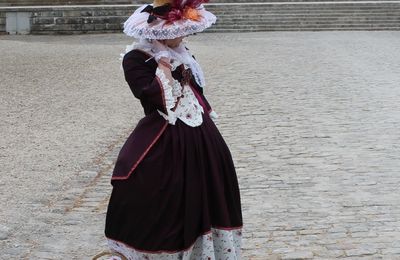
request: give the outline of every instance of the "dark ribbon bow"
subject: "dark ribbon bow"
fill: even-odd
[[[171,10],[171,6],[170,4],[166,4],[158,7],[153,7],[152,5],[148,5],[140,12],[147,12],[150,14],[148,18],[147,22],[150,23],[157,19],[159,17],[163,17]]]

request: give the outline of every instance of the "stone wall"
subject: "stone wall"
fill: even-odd
[[[123,7],[119,6],[105,6],[101,7],[91,8],[86,7],[76,8],[64,8],[56,10],[41,10],[34,12],[32,20],[32,34],[52,34],[56,33],[61,34],[78,34],[82,32],[89,33],[121,32],[122,28],[122,24],[127,18],[139,6],[127,6]]]
[[[47,0],[19,0],[21,1],[15,0],[0,0],[0,6],[27,6],[60,5],[94,5],[92,4],[100,5],[104,5],[127,4],[135,4],[152,3],[152,0],[53,0],[55,1]],[[224,3],[257,2],[268,2],[264,0],[211,0],[210,3]],[[284,0],[276,0],[279,1],[286,1]]]
[[[6,31],[6,12],[0,12],[0,34],[4,34]]]
[[[209,32],[254,31],[299,30],[315,31],[320,30],[400,30],[400,1],[394,2],[372,2],[357,2],[283,3],[256,3],[244,5],[240,4],[207,4],[207,9],[216,14],[218,18],[217,24],[208,29]],[[65,6],[43,7],[0,7],[0,29],[4,32],[4,24],[1,28],[1,22],[4,22],[5,12],[30,12],[31,34],[69,34],[92,33],[121,32],[123,23],[128,17],[139,5],[104,5],[102,6]]]
[[[144,0],[140,1],[130,0],[114,0],[116,1],[110,0],[52,0],[54,1],[48,0],[19,0],[21,1],[15,0],[0,0],[0,6],[36,6],[59,5],[91,5],[114,4],[127,4],[140,3],[147,2]]]
[[[135,4],[152,3],[152,0],[53,0],[55,1],[47,0],[0,0],[0,6],[36,6],[59,5],[105,5],[128,4]],[[299,2],[310,1],[329,1],[327,0],[268,0],[270,1],[262,0],[210,0],[209,4],[218,3],[235,3],[258,2],[262,3],[275,2],[294,2],[301,1]],[[364,1],[362,0],[334,0],[337,1]],[[378,1],[386,1],[384,0],[375,0]]]

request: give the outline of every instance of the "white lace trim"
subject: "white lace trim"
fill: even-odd
[[[166,106],[167,110],[172,109],[175,105],[177,101],[177,97],[181,95],[181,93],[180,89],[182,88],[180,82],[174,79],[173,80],[172,85],[169,80],[161,69],[157,67],[156,71],[156,75],[160,80],[164,91],[164,95],[166,103]]]
[[[171,57],[172,72],[181,64],[184,64],[190,68],[195,79],[198,85],[203,88],[206,86],[205,81],[204,74],[199,63],[196,61],[186,47],[187,39],[183,39],[179,46],[172,48],[165,46],[166,50],[168,50],[168,54],[166,55]],[[153,40],[145,39],[139,39],[138,42],[134,42],[130,45],[126,45],[125,53],[120,53],[120,59],[122,62],[124,55],[134,49],[139,49],[147,53],[153,57],[145,61],[147,61],[153,58],[157,60],[156,56],[160,56],[160,52],[155,49],[157,49],[153,44]],[[123,70],[122,63],[120,69]]]
[[[242,234],[242,229],[226,230],[212,228],[210,232],[198,237],[193,245],[188,249],[173,253],[163,252],[154,253],[137,250],[122,243],[111,239],[107,239],[107,243],[112,251],[117,252],[125,256],[129,260],[141,260],[145,259],[152,260],[197,260],[201,259],[212,260],[218,260],[222,259],[227,260],[241,260]],[[110,259],[121,259],[118,257],[114,257]]]
[[[184,36],[202,31],[209,27],[216,22],[216,16],[210,12],[205,10],[204,6],[201,4],[197,9],[202,18],[200,21],[195,21],[188,19],[181,19],[170,24],[166,24],[166,21],[162,19],[157,19],[150,24],[146,23],[150,13],[144,12],[140,12],[149,4],[144,4],[135,11],[124,23],[124,33],[129,36],[137,38],[158,39],[173,39],[179,37]]]
[[[171,63],[172,68],[171,71],[173,71],[177,69],[177,68],[183,63],[175,59],[173,59]]]
[[[177,119],[179,119],[189,126],[194,127],[201,125],[203,121],[202,114],[204,110],[197,99],[190,86],[186,85],[182,88],[180,82],[174,79],[173,80],[172,87],[169,80],[161,69],[157,68],[156,71],[156,75],[160,80],[164,91],[164,95],[166,103],[167,114],[166,114],[159,110],[157,110],[159,114],[167,120],[170,124],[175,125]],[[177,102],[176,110],[172,111],[175,106]],[[178,97],[180,97],[179,102]]]
[[[211,119],[214,121],[219,118],[219,116],[213,109],[209,114]]]

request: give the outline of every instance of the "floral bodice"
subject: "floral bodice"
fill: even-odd
[[[194,127],[201,125],[203,121],[202,114],[204,111],[203,107],[201,106],[192,89],[189,84],[185,83],[182,84],[174,78],[172,84],[161,69],[157,68],[156,71],[156,75],[159,79],[164,91],[164,96],[166,103],[166,107],[169,114],[166,114],[158,110],[159,114],[165,118],[170,124],[175,125],[177,119],[182,121],[189,126]],[[173,63],[173,71],[179,64],[177,63]]]

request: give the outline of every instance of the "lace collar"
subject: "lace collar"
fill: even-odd
[[[205,83],[204,74],[199,64],[193,57],[189,52],[183,40],[180,45],[175,48],[171,48],[167,47],[167,49],[170,53],[173,60],[174,60],[172,64],[174,69],[181,64],[184,64],[185,69],[190,68],[194,77],[196,81],[199,86],[204,87]],[[152,40],[144,39],[140,39],[139,42],[134,42],[130,45],[127,45],[125,52],[120,54],[121,56],[120,60],[122,60],[123,56],[130,51],[134,49],[140,49],[152,55],[156,54],[155,50],[152,44]]]

